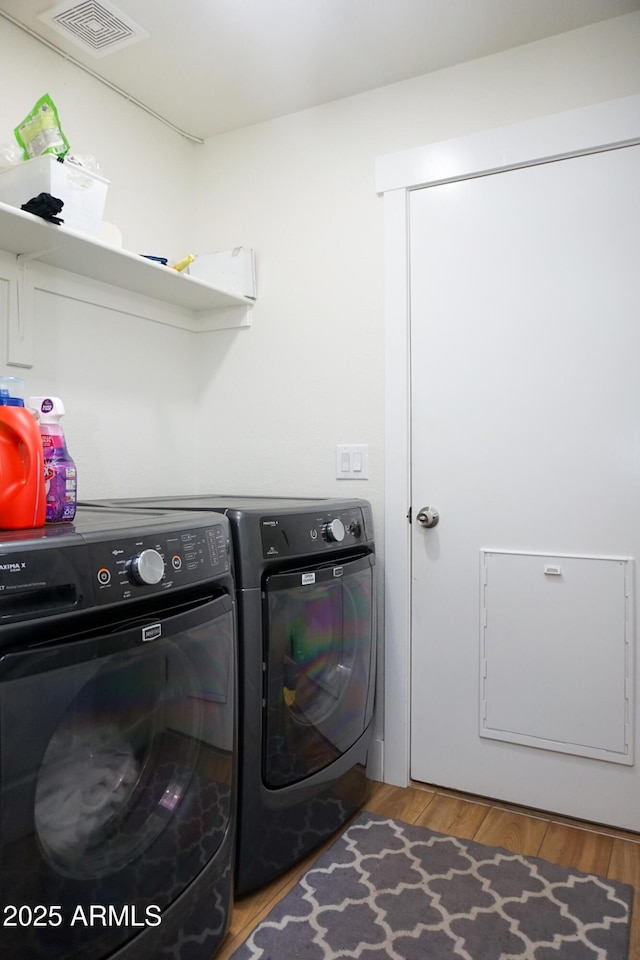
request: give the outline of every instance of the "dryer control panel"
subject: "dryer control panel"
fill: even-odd
[[[137,536],[125,537],[89,544],[89,550],[95,600],[101,604],[112,603],[193,584],[217,577],[231,570],[228,542],[223,525],[213,524],[207,527],[160,533],[151,531]]]
[[[278,557],[290,557],[320,554],[341,548],[351,547],[365,543],[370,537],[371,517],[360,507],[350,507],[349,509],[284,515],[279,514],[261,517],[260,523],[263,557],[267,559]]]

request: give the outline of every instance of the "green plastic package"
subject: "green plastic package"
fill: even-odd
[[[64,156],[68,151],[70,146],[60,126],[57,109],[50,95],[46,94],[40,98],[27,116],[14,130],[15,137],[22,150],[24,159],[28,160],[46,154],[52,154],[56,156]]]

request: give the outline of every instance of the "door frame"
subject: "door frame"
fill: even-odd
[[[384,544],[385,596],[383,781],[405,787],[410,782],[410,734],[411,616],[412,612],[411,527],[408,517],[411,504],[411,403],[410,346],[411,340],[409,220],[409,198],[412,190],[640,143],[640,94],[380,157],[376,159],[375,179],[376,193],[384,198],[385,451]]]

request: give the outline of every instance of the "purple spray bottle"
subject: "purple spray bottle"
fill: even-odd
[[[31,397],[28,402],[31,409],[37,412],[44,455],[46,499],[46,522],[52,523],[73,521],[75,515],[77,498],[76,467],[68,452],[63,431],[60,425],[60,418],[65,414],[64,406],[61,400],[55,397]]]

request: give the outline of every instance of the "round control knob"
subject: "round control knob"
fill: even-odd
[[[159,552],[154,549],[146,549],[130,559],[127,566],[127,570],[131,580],[136,583],[150,585],[157,584],[162,578],[164,574],[164,561]]]
[[[345,535],[345,528],[343,522],[338,518],[336,518],[324,525],[323,531],[325,538],[328,542],[343,542]]]
[[[360,521],[354,520],[347,525],[346,529],[348,533],[352,535],[356,539],[360,537],[362,531]]]

